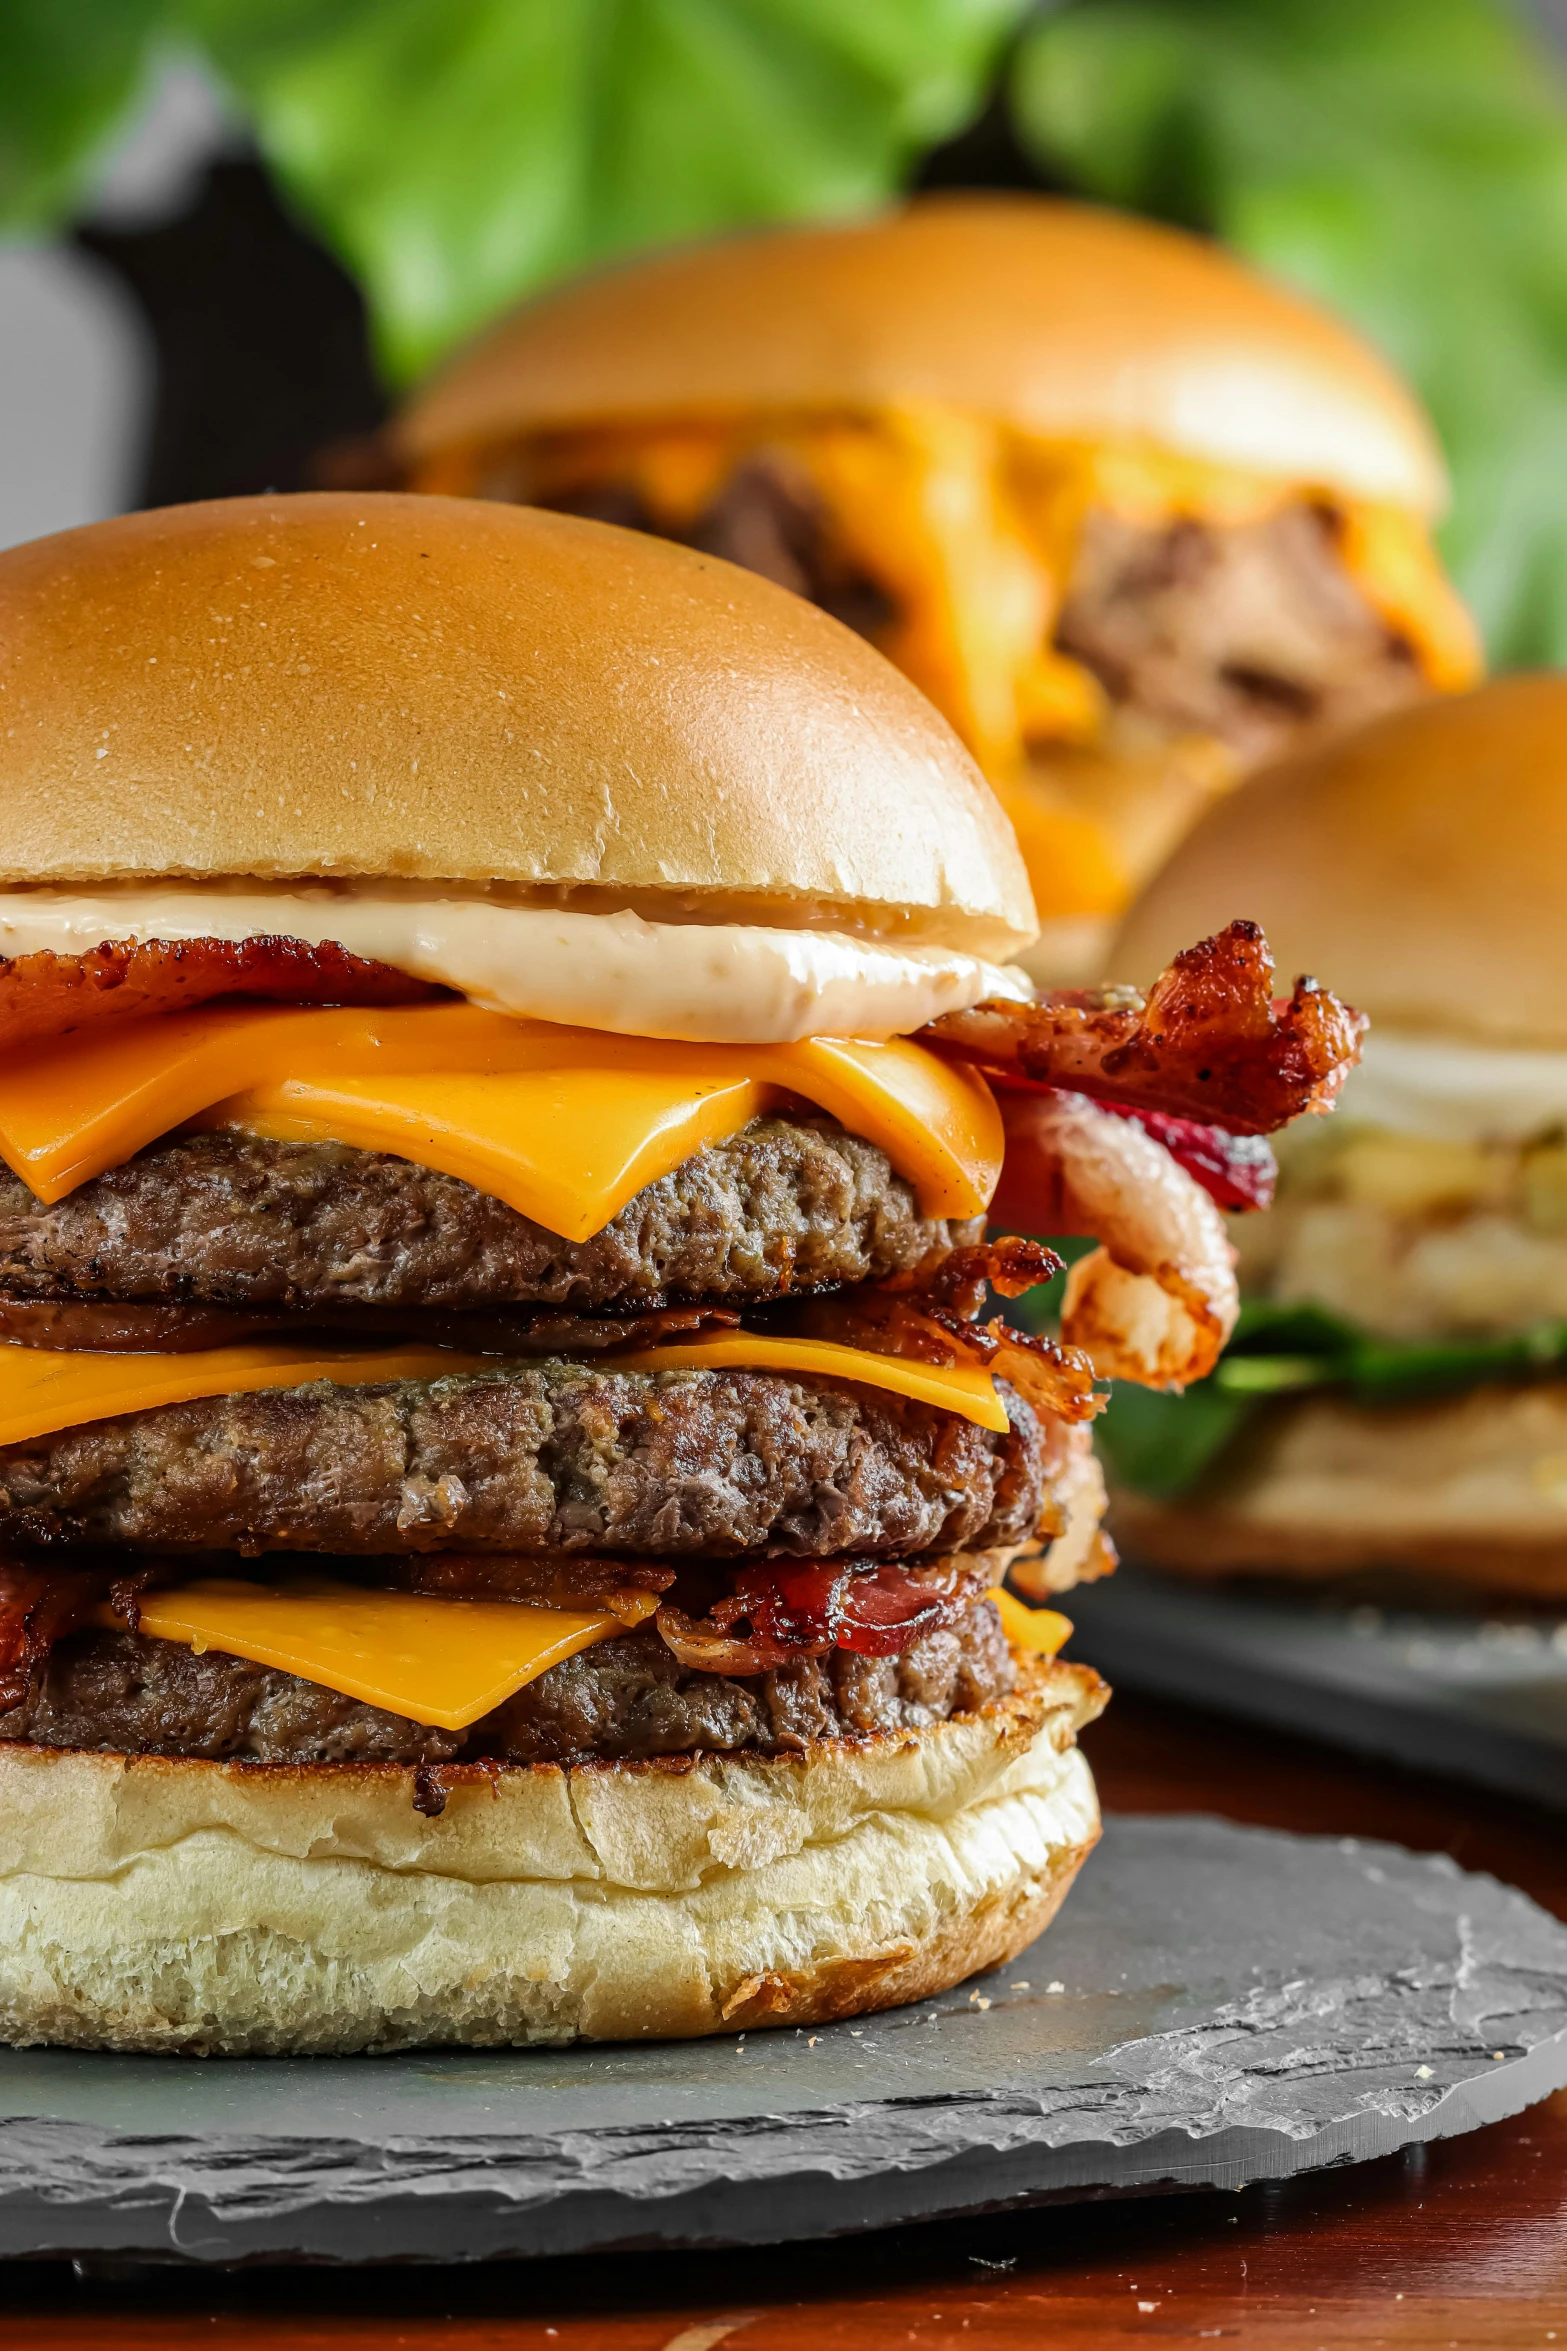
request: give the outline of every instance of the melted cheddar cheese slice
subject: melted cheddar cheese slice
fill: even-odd
[[[425,1346],[356,1351],[281,1341],[171,1354],[52,1350],[14,1345],[0,1346],[0,1445],[12,1445],[94,1421],[204,1398],[325,1382],[342,1386],[369,1386],[404,1380],[432,1380],[497,1367],[496,1360]]]
[[[1071,1621],[1057,1611],[1028,1605],[1004,1587],[990,1588],[987,1596],[996,1607],[1008,1640],[1013,1646],[1046,1658],[1055,1656],[1073,1631]]]
[[[355,1387],[483,1374],[505,1378],[509,1367],[503,1360],[425,1346],[357,1351],[279,1341],[176,1354],[63,1351],[0,1345],[0,1446],[20,1444],[71,1426],[209,1397],[305,1386],[316,1382]],[[991,1377],[981,1370],[939,1367],[818,1340],[764,1337],[736,1332],[679,1345],[597,1357],[592,1368],[602,1372],[754,1368],[844,1379],[923,1401],[1002,1434],[1009,1424]]]
[[[279,1670],[414,1721],[455,1732],[467,1728],[553,1665],[648,1618],[657,1606],[656,1595],[630,1589],[615,1595],[614,1609],[580,1612],[490,1598],[434,1597],[310,1579],[278,1587],[215,1579],[146,1594],[137,1605],[140,1631],[190,1646],[198,1655],[210,1648]],[[121,1629],[121,1620],[102,1610],[99,1620]]]
[[[375,1590],[325,1579],[302,1578],[276,1587],[220,1578],[146,1593],[137,1606],[141,1633],[189,1646],[195,1654],[215,1650],[290,1674],[416,1722],[455,1732],[469,1727],[559,1662],[648,1620],[658,1606],[656,1595],[628,1587],[601,1611],[577,1611],[488,1598],[439,1597]],[[1054,1657],[1072,1630],[1069,1620],[1052,1610],[1029,1608],[999,1586],[989,1591],[1011,1643],[1043,1657]],[[118,1630],[122,1619],[103,1607],[96,1621]]]
[[[203,1009],[94,1030],[13,1056],[0,1074],[0,1157],[47,1204],[196,1118],[276,1138],[338,1141],[407,1158],[475,1184],[572,1242],[590,1239],[642,1188],[785,1097],[802,1097],[885,1150],[928,1216],[965,1218],[984,1213],[999,1174],[1004,1142],[999,1112],[984,1080],[904,1039],[876,1042],[819,1038],[780,1046],[691,1045],[508,1019],[465,1003],[372,1011],[271,1006]]]
[[[878,1355],[837,1342],[734,1332],[623,1353],[605,1360],[613,1367],[646,1371],[736,1368],[793,1372],[852,1381],[888,1390],[954,1413],[1003,1435],[1008,1430],[1007,1416],[990,1374],[978,1368],[936,1366],[908,1359]]]

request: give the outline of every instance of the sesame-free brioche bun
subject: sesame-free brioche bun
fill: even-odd
[[[966,195],[924,199],[865,223],[757,233],[643,258],[564,287],[508,317],[444,369],[395,427],[395,444],[408,461],[569,426],[681,416],[856,408],[927,398],[992,416],[1045,439],[1127,439],[1432,515],[1446,502],[1446,475],[1431,424],[1396,374],[1345,326],[1196,237],[1103,209],[1037,196]]]
[[[1278,1402],[1225,1453],[1221,1468],[1192,1496],[1170,1504],[1120,1490],[1114,1504],[1115,1533],[1133,1557],[1200,1581],[1259,1574],[1282,1581],[1325,1584],[1360,1575],[1559,1603],[1567,1598],[1567,1381],[1545,1380],[1525,1385],[1488,1384],[1455,1396],[1389,1406],[1330,1395]]]
[[[328,877],[499,885],[594,909],[860,930],[1004,958],[1035,935],[1032,899],[1010,826],[956,735],[913,687],[863,641],[806,603],[752,574],[664,541],[538,511],[431,497],[323,494],[250,498],[142,512],[0,553],[0,882],[77,884],[124,880]]]
[[[154,2052],[306,2054],[422,2046],[681,2037],[766,2025],[817,2022],[919,1999],[1015,1955],[1049,1922],[1100,1830],[1093,1782],[1072,1735],[1103,1703],[1103,1685],[1082,1666],[1025,1664],[1013,1696],[922,1732],[815,1744],[799,1757],[700,1756],[663,1763],[455,1770],[445,1812],[430,1820],[412,1808],[413,1774],[393,1766],[268,1767],[0,1746],[0,2040]]]
[[[1417,704],[1274,768],[1216,806],[1182,843],[1126,916],[1109,961],[1118,978],[1148,981],[1183,943],[1219,928],[1242,905],[1263,925],[1283,975],[1315,971],[1378,1024],[1481,1042],[1559,1049],[1567,1045],[1567,934],[1562,880],[1567,871],[1567,675],[1538,673],[1504,677],[1463,696]]]

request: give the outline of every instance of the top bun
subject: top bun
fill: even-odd
[[[751,574],[660,540],[536,511],[438,498],[329,494],[243,499],[144,512],[0,553],[0,778],[6,815],[0,881],[91,884],[112,880],[346,877],[508,885],[586,907],[857,930],[1005,957],[1035,935],[1032,899],[1010,826],[966,750],[916,689],[860,639],[803,601]]]
[[[410,459],[563,426],[673,415],[863,407],[923,397],[995,416],[1046,439],[1117,436],[1430,514],[1446,502],[1444,463],[1428,420],[1397,376],[1342,324],[1199,239],[1128,216],[1049,198],[976,195],[923,200],[867,224],[762,233],[647,258],[576,283],[512,315],[447,368],[400,420],[397,443]]]
[[[1381,1024],[1490,1043],[1567,1048],[1567,675],[1525,674],[1409,708],[1266,773],[1223,802],[1189,835],[1128,914],[1109,962],[1117,977],[1149,980],[1178,948],[1243,912],[1261,922],[1285,976],[1312,971]]]

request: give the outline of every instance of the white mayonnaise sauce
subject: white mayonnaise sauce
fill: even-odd
[[[1483,1046],[1379,1028],[1367,1035],[1361,1063],[1349,1073],[1339,1100],[1338,1117],[1413,1135],[1452,1142],[1522,1142],[1559,1123],[1567,1124],[1567,1052]]]
[[[706,1042],[785,1043],[814,1034],[879,1038],[907,1034],[933,1019],[992,997],[1027,998],[1033,990],[1025,972],[938,947],[892,945],[836,933],[734,924],[656,923],[632,914],[567,912],[455,897],[380,894],[350,887],[236,893],[226,888],[167,885],[90,894],[48,890],[0,891],[0,955],[82,952],[105,942],[287,936],[315,944],[337,941],[352,953],[450,987],[489,1010],[620,1033]]]

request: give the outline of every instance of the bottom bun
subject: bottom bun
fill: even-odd
[[[1118,1540],[1140,1561],[1203,1579],[1258,1574],[1300,1580],[1386,1572],[1535,1599],[1567,1596],[1567,1381],[1486,1387],[1454,1397],[1391,1408],[1324,1397],[1270,1408],[1194,1500],[1166,1505],[1120,1490],[1113,1499],[1112,1521]]]
[[[701,1756],[654,1763],[452,1771],[445,1810],[432,1820],[413,1809],[414,1774],[394,1766],[241,1766],[0,1746],[0,2040],[126,2050],[266,2055],[666,2037],[830,2020],[924,1997],[1016,1954],[1049,1922],[1100,1831],[1093,1779],[1073,1740],[1107,1695],[1086,1667],[1027,1664],[1008,1699],[917,1733],[817,1744],[798,1757]]]

